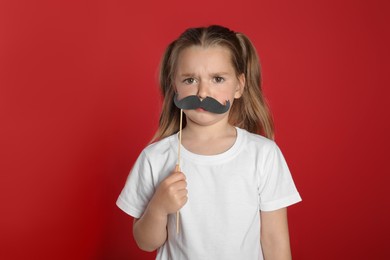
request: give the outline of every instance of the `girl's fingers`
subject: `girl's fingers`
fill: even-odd
[[[170,189],[172,189],[172,191],[176,191],[183,190],[187,188],[187,182],[184,180],[180,180],[175,182],[170,185]]]
[[[181,190],[177,192],[177,196],[180,198],[187,197],[188,193],[187,189],[182,189],[184,190]]]
[[[164,181],[165,182],[169,185],[176,182],[185,180],[186,179],[185,175],[181,172],[173,172],[172,174],[167,177]]]

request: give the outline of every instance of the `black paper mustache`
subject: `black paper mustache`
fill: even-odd
[[[206,97],[205,99],[201,100],[198,96],[194,95],[188,96],[180,100],[177,99],[177,93],[174,98],[174,104],[179,108],[185,110],[191,110],[199,108],[201,108],[209,112],[218,114],[222,114],[228,111],[230,106],[230,101],[226,99],[226,103],[224,106],[215,99],[211,97]]]

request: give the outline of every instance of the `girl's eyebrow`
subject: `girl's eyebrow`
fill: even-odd
[[[183,73],[178,75],[181,77],[193,77],[196,75],[193,73]]]
[[[220,72],[213,72],[208,75],[215,76],[222,76],[232,74],[228,72],[223,72],[224,71]],[[189,73],[185,72],[178,75],[180,77],[195,77],[198,75],[195,73]]]
[[[212,73],[209,75],[216,76],[227,75],[231,73],[225,72],[214,72],[216,73]]]

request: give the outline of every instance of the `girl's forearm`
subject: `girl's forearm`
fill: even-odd
[[[159,184],[143,215],[140,219],[134,221],[133,230],[134,237],[139,247],[146,251],[153,251],[162,246],[165,242],[167,238],[167,230],[168,214],[177,212],[187,201],[187,194],[185,176],[182,172],[173,172]]]
[[[267,212],[261,212],[261,245],[263,250],[264,260],[291,260],[291,254],[288,229],[287,212],[287,208],[283,208],[278,210]]]
[[[263,239],[261,243],[261,244],[263,251],[264,259],[267,260],[290,260],[292,259],[291,255],[290,246],[288,241],[267,241],[267,239]]]
[[[157,249],[164,244],[167,238],[167,224],[168,216],[156,209],[151,205],[149,205],[140,219],[134,221],[133,228],[133,234],[139,248],[145,251],[151,252]]]

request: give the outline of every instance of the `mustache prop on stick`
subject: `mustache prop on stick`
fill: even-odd
[[[217,114],[221,114],[225,113],[229,110],[230,106],[230,101],[226,99],[226,103],[224,106],[215,99],[210,97],[206,97],[205,99],[201,100],[198,96],[194,95],[188,96],[180,100],[177,99],[177,93],[174,98],[174,103],[180,110],[180,118],[179,133],[178,156],[178,160],[174,171],[180,171],[181,142],[182,124],[183,109],[186,110],[191,110],[201,108],[209,112]],[[176,213],[176,233],[179,234],[179,219],[180,213],[178,210]]]
[[[206,97],[205,99],[201,100],[198,96],[194,95],[188,96],[180,100],[177,99],[177,93],[174,98],[174,103],[178,108],[186,110],[190,110],[194,109],[201,108],[209,112],[218,114],[222,114],[228,111],[230,107],[230,101],[226,99],[226,103],[224,106],[215,99],[211,97]]]

